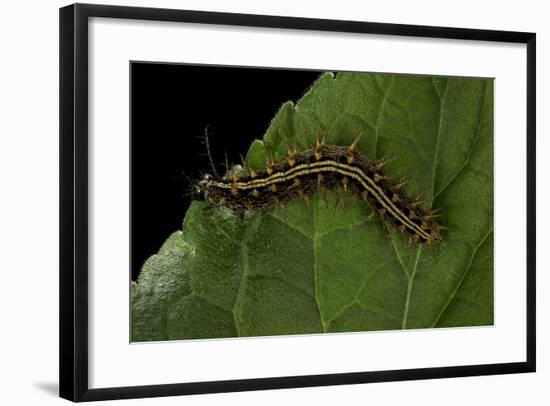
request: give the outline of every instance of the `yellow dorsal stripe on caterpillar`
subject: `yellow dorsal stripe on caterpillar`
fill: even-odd
[[[223,178],[213,178],[207,174],[196,186],[196,192],[202,199],[207,200],[214,206],[224,206],[241,213],[278,207],[295,198],[301,198],[307,201],[313,192],[330,188],[337,188],[351,191],[354,195],[367,202],[377,212],[381,219],[386,220],[400,231],[409,234],[409,238],[415,241],[431,244],[442,239],[441,232],[443,228],[434,218],[433,212],[426,212],[420,205],[420,201],[408,198],[402,190],[403,182],[392,181],[384,172],[383,167],[389,161],[376,161],[370,160],[359,152],[355,144],[347,147],[326,144],[317,142],[314,147],[301,152],[291,151],[282,162],[276,163],[270,160],[266,165],[266,169],[257,171],[246,170],[247,175],[240,177],[234,174]]]
[[[420,227],[413,222],[393,204],[375,182],[363,173],[360,169],[333,161],[325,161],[308,164],[303,164],[295,167],[288,171],[275,174],[263,180],[258,179],[248,182],[236,182],[235,185],[239,190],[257,190],[257,188],[266,187],[273,184],[287,182],[301,176],[326,172],[338,173],[345,176],[348,176],[360,182],[364,189],[375,196],[378,201],[407,227],[414,230],[424,238],[428,239],[429,235]],[[228,183],[216,182],[217,187],[231,188],[232,184]]]

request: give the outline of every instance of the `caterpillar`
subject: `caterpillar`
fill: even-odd
[[[370,160],[357,149],[358,138],[348,147],[327,144],[325,139],[316,141],[314,146],[299,153],[295,150],[289,150],[288,155],[282,162],[276,163],[269,159],[264,170],[258,171],[248,168],[243,176],[238,176],[230,171],[223,177],[206,174],[194,186],[195,199],[207,201],[214,207],[225,207],[242,214],[248,212],[264,211],[276,207],[281,207],[287,202],[298,197],[308,201],[313,193],[337,188],[347,190],[370,206],[373,214],[377,214],[380,219],[403,234],[409,237],[409,241],[431,245],[442,240],[442,225],[436,220],[437,210],[427,211],[422,208],[420,200],[409,198],[403,188],[405,182],[390,179],[384,172],[384,166],[390,161],[384,160]]]

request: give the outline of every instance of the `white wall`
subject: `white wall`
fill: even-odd
[[[58,8],[68,3],[55,0],[3,2],[0,15],[0,277],[0,398],[3,404],[60,404],[65,401],[56,398],[57,380],[58,214]],[[550,354],[544,342],[550,327],[550,318],[544,318],[550,304],[550,289],[545,271],[549,269],[550,261],[543,245],[543,229],[550,230],[550,219],[543,214],[544,203],[548,204],[549,186],[542,181],[549,175],[550,165],[542,159],[550,152],[549,144],[544,138],[549,120],[542,114],[549,109],[550,82],[545,75],[548,67],[550,29],[543,1],[527,0],[519,2],[466,0],[445,4],[440,1],[398,1],[372,2],[345,0],[327,2],[303,0],[266,0],[262,2],[247,0],[204,0],[114,1],[102,0],[101,3],[310,17],[526,31],[536,31],[538,36],[538,192],[538,315],[538,373],[531,374],[285,390],[132,401],[135,404],[175,405],[185,401],[188,405],[241,404],[279,404],[305,402],[319,404],[349,404],[353,403],[445,405],[484,404],[514,405],[519,404],[541,405],[550,403]]]

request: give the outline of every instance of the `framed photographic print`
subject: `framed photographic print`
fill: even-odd
[[[60,199],[61,203],[60,320],[60,396],[75,401],[82,401],[467,376],[535,371],[535,34],[527,33],[207,12],[77,4],[60,9]]]

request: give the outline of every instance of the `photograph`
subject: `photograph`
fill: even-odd
[[[59,9],[59,396],[75,402],[378,383],[484,376],[536,372],[536,88],[536,33],[527,26],[479,23],[475,26],[435,19],[429,25],[408,23],[400,18],[327,18],[307,12],[299,15],[110,5],[74,4]],[[442,395],[457,392],[438,387]]]
[[[131,343],[186,340],[448,328],[485,328],[494,324],[493,212],[494,204],[494,78],[382,72],[334,71],[138,61],[130,61],[130,313]]]

